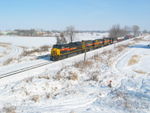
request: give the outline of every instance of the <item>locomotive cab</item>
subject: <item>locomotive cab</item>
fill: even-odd
[[[59,57],[61,53],[60,54],[60,49],[63,47],[60,45],[54,45],[52,49],[51,50],[51,60],[55,60]]]

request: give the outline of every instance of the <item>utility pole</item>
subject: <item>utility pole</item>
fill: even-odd
[[[84,57],[84,63],[86,60],[86,48],[85,46]]]

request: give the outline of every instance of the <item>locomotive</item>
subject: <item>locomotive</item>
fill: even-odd
[[[84,40],[80,42],[81,41],[76,42],[72,42],[67,44],[59,44],[53,45],[53,48],[51,50],[51,60],[54,61],[60,60],[63,59],[79,54],[84,53],[86,51],[95,50],[93,49],[101,48],[101,47],[109,45],[113,43],[113,38],[104,38],[104,39],[88,40]]]

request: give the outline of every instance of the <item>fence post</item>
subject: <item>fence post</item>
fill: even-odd
[[[85,47],[84,56],[84,63],[86,60],[86,49]]]

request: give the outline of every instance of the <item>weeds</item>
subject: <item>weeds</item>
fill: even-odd
[[[27,83],[31,83],[33,81],[33,77],[29,77],[29,78],[23,80]]]
[[[51,95],[50,93],[46,93],[46,98],[49,99],[50,99]]]
[[[45,79],[49,80],[50,78],[50,76],[46,75],[42,75],[44,76],[38,76],[39,79]]]
[[[11,105],[10,105],[3,107],[3,113],[16,113],[16,107]]]
[[[40,100],[40,96],[38,95],[33,95],[31,98],[32,101],[37,102]]]
[[[133,55],[129,61],[128,62],[129,67],[131,65],[133,65],[139,62],[140,58],[141,57],[137,55]]]
[[[10,58],[6,60],[3,64],[3,65],[7,65],[11,63],[14,59],[12,58]]]
[[[141,74],[145,74],[147,73],[141,70],[134,70],[134,72]]]
[[[24,52],[20,55],[23,56],[28,56],[35,53],[46,52],[48,52],[50,47],[51,46],[43,46],[37,49],[29,50],[24,50]]]
[[[67,76],[68,80],[75,80],[73,81],[78,80],[78,76],[77,73],[73,72],[71,72],[70,71],[69,76],[68,78]]]
[[[88,68],[92,66],[93,62],[89,60],[85,61],[86,62],[82,61],[79,62],[74,64],[74,67],[82,69],[84,69]]]

